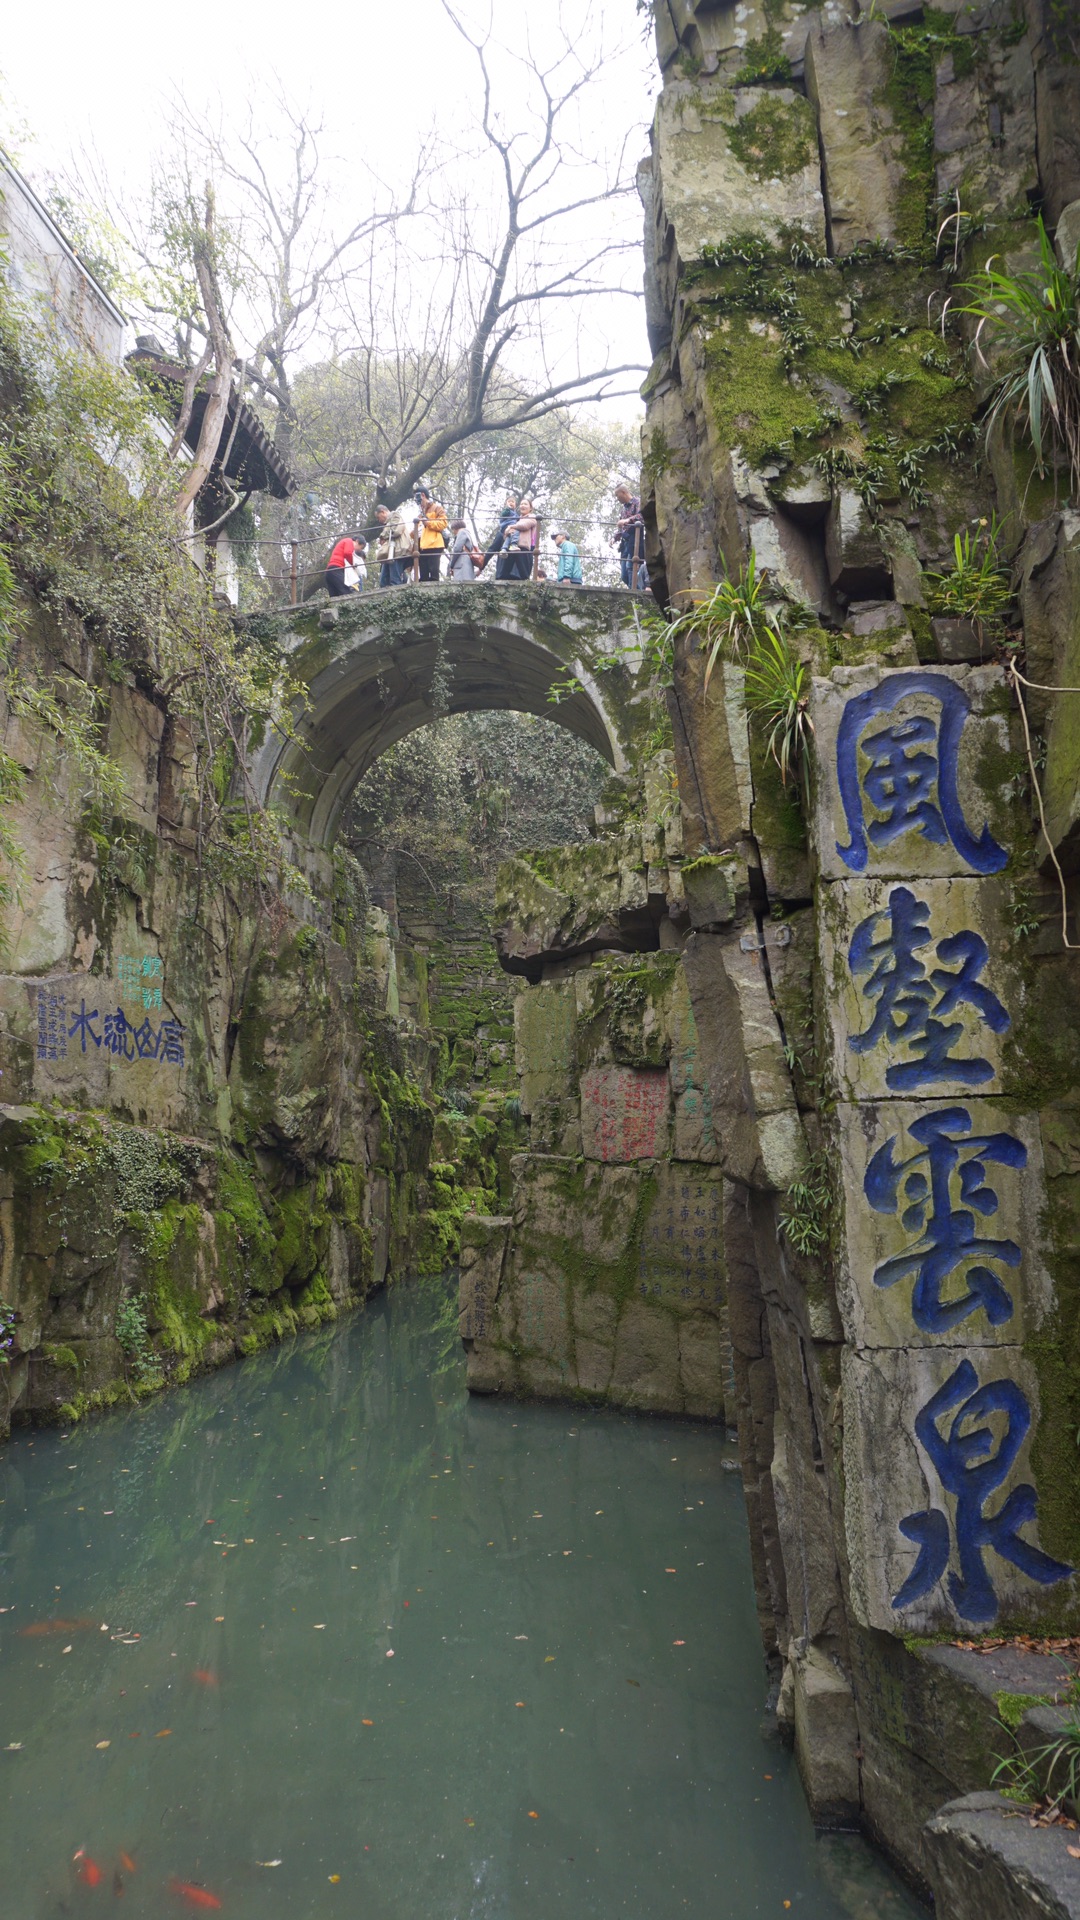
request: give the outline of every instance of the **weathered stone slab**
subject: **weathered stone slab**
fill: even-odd
[[[678,258],[684,264],[701,259],[704,250],[749,229],[778,240],[788,229],[800,230],[820,248],[824,248],[825,228],[814,113],[806,100],[790,89],[731,88],[721,82],[702,77],[693,88],[665,87],[657,107],[653,137],[654,164],[662,181],[663,212],[672,226]]]
[[[681,1405],[683,1399],[679,1363],[679,1323],[671,1314],[657,1311],[645,1301],[631,1299],[620,1314],[616,1336],[614,1362],[610,1385],[610,1396],[622,1405],[641,1410],[668,1411]]]
[[[805,48],[807,92],[817,108],[824,168],[826,210],[831,251],[842,255],[865,241],[897,239],[904,174],[902,139],[882,98],[890,76],[889,30],[881,19],[865,18],[858,24],[827,25],[823,19],[811,30]]]
[[[979,1352],[965,1346],[870,1351],[845,1348],[842,1358],[846,1530],[853,1610],[861,1624],[894,1633],[989,1631],[1000,1613],[1015,1622],[1060,1621],[1076,1609],[1077,1581],[1072,1570],[1038,1548],[1037,1503],[1029,1450],[1040,1407],[1035,1370],[1018,1346]]]
[[[469,1216],[464,1223],[459,1304],[470,1388],[555,1398],[583,1394],[621,1404],[709,1419],[722,1419],[728,1365],[722,1226],[722,1181],[718,1171],[700,1166],[612,1164],[524,1154],[514,1159],[514,1219]]]
[[[542,1151],[575,1152],[581,1147],[577,1104],[576,1003],[573,979],[541,985],[518,994],[514,1007],[516,1069],[520,1079],[523,1108],[531,1119],[533,1144]]]
[[[120,768],[124,778],[123,790],[117,804],[119,814],[156,834],[158,815],[159,756],[165,722],[163,712],[133,687],[116,687],[110,700],[107,751]]]
[[[702,1177],[701,1171],[669,1163],[657,1169],[655,1194],[641,1235],[637,1292],[642,1299],[674,1307],[683,1312],[720,1311],[724,1301],[724,1268],[722,1210],[722,1182],[720,1176]]]
[[[825,1650],[811,1644],[801,1646],[794,1655],[794,1713],[797,1756],[812,1816],[820,1823],[855,1817],[859,1809],[858,1725],[851,1683]]]
[[[558,1271],[537,1269],[517,1274],[513,1297],[513,1335],[522,1351],[526,1389],[539,1384],[538,1366],[553,1371],[564,1385],[569,1383],[569,1323],[567,1311],[565,1278]]]
[[[934,131],[938,198],[941,205],[994,209],[995,219],[1022,218],[1039,181],[1036,159],[1035,90],[1030,44],[1026,38],[1006,48],[990,38],[983,59],[970,70],[957,72],[956,55],[950,52],[937,62],[935,76]]]
[[[23,1097],[52,1098],[94,1107],[116,1106],[164,1122],[180,1117],[184,1102],[183,1082],[188,1042],[185,1022],[166,992],[164,963],[158,953],[140,951],[118,956],[116,972],[92,975],[83,971],[56,973],[38,979],[0,975],[0,1022],[25,1064]]]
[[[938,1912],[950,1920],[1075,1920],[1080,1911],[1080,1863],[1071,1850],[1076,1835],[1066,1830],[1034,1826],[1018,1816],[1015,1803],[994,1792],[979,1792],[946,1804],[923,1830],[923,1853]]]
[[[1044,1194],[1042,1155],[1036,1116],[1017,1114],[983,1098],[955,1102],[886,1102],[838,1108],[837,1131],[844,1199],[844,1222],[837,1292],[846,1335],[859,1348],[914,1348],[946,1339],[972,1347],[1015,1346],[1041,1325],[1052,1300],[1052,1287],[1041,1256],[1040,1216]]]
[[[714,1119],[711,1090],[706,1087],[689,1086],[675,1096],[673,1150],[676,1161],[720,1162],[724,1156]]]
[[[887,596],[891,589],[891,572],[878,530],[860,494],[851,487],[841,487],[835,494],[827,516],[825,550],[829,581],[835,590],[849,599],[863,600]]]
[[[1006,716],[993,703],[1001,703],[1005,679],[997,667],[943,667],[885,670],[870,666],[835,669],[829,680],[814,679],[811,703],[817,766],[813,837],[822,877],[991,875],[1002,870],[1008,857],[989,827],[986,779],[979,760],[988,750],[999,754],[1009,746]]]
[[[818,924],[825,1007],[831,1033],[833,1077],[842,1101],[998,1093],[1003,1047],[1013,1023],[1010,1009],[1019,1001],[1019,989],[1002,948],[1003,888],[999,880],[952,879],[852,880],[820,889]]]
[[[857,1632],[852,1641],[853,1670],[861,1714],[896,1750],[898,1765],[906,1754],[934,1772],[930,1794],[915,1809],[919,1826],[951,1792],[975,1791],[986,1785],[988,1755],[1002,1748],[1000,1696],[1052,1697],[1063,1694],[1072,1677],[1070,1662],[1006,1645],[984,1653],[949,1644],[908,1646],[893,1637]]]
[[[608,1162],[624,1162],[662,1158],[669,1152],[671,1124],[670,1082],[666,1069],[641,1069],[611,1065],[592,1068],[582,1074],[580,1084],[582,1149],[586,1158]]]
[[[459,1280],[459,1333],[466,1346],[486,1340],[492,1332],[495,1309],[501,1283],[506,1250],[513,1221],[509,1216],[466,1215],[462,1223]]]

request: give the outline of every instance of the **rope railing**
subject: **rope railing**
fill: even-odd
[[[303,540],[278,537],[245,542],[245,552],[276,554],[283,570],[277,577],[282,586],[288,585],[288,605],[298,605],[301,581],[307,576],[321,574],[325,568],[326,538]],[[635,585],[644,561],[644,528],[639,524],[634,530],[635,537],[631,563],[631,584],[610,582],[617,590],[620,583],[626,591],[639,591]],[[591,522],[588,536],[614,546],[618,536],[619,523],[616,518]],[[532,549],[532,565],[527,580],[534,583],[539,582],[545,521],[539,514],[535,543]],[[412,548],[399,558],[411,569],[411,580],[416,583],[419,577],[419,549]],[[582,565],[590,560],[597,562],[609,558],[608,553],[581,552]],[[371,554],[374,541],[367,541],[367,552]],[[311,558],[302,558],[305,546]],[[556,524],[549,516],[547,525]],[[491,559],[490,549],[484,549]]]

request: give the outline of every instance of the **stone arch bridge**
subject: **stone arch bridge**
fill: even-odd
[[[318,608],[304,607],[250,618],[247,631],[278,646],[305,692],[292,738],[272,729],[253,758],[253,775],[260,800],[290,817],[293,830],[315,846],[330,846],[353,788],[380,754],[410,732],[444,714],[509,708],[553,719],[596,747],[619,773],[633,762],[635,738],[647,721],[648,698],[637,686],[641,663],[641,600],[624,590],[478,582],[414,586],[376,591]],[[558,685],[568,689],[556,705],[549,696]]]

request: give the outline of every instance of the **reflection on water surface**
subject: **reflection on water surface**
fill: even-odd
[[[218,1910],[238,1920],[588,1920],[743,1920],[790,1911],[799,1920],[910,1920],[921,1911],[857,1839],[814,1839],[788,1754],[761,1730],[763,1690],[739,1478],[720,1469],[725,1448],[715,1432],[610,1414],[468,1401],[450,1289],[441,1284],[402,1286],[345,1323],[132,1411],[98,1419],[71,1433],[16,1437],[0,1464],[0,1756],[6,1785],[0,1852],[4,1920],[95,1914],[122,1892],[125,1920]]]

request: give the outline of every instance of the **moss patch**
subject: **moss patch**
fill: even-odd
[[[759,180],[788,177],[806,168],[817,153],[816,121],[809,103],[797,96],[786,100],[777,95],[766,94],[759,103],[734,123],[728,130],[729,145],[745,170]]]

